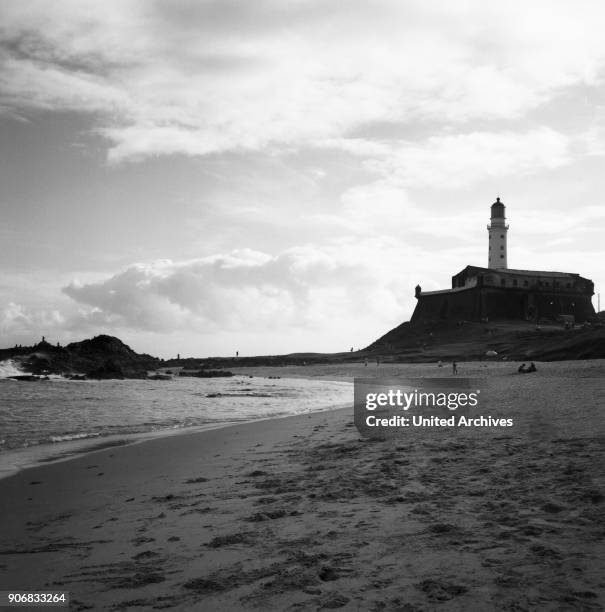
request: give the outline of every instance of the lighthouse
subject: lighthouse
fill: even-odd
[[[507,238],[508,224],[506,226],[505,207],[498,196],[496,201],[491,207],[491,216],[490,223],[487,227],[489,236],[488,263],[488,268],[497,269],[507,269]]]
[[[595,320],[595,310],[591,300],[594,293],[594,282],[577,273],[509,268],[507,258],[507,240],[508,226],[506,222],[505,207],[498,197],[491,207],[491,219],[487,227],[489,238],[488,267],[468,265],[451,278],[451,289],[423,291],[420,285],[416,285],[415,294],[417,302],[409,324],[420,330],[430,329],[436,322],[449,321],[460,325],[465,321],[490,322],[496,320],[512,320],[530,322],[545,319],[554,322],[582,322]],[[398,342],[400,331],[397,327],[392,341]],[[384,342],[388,335],[381,338],[380,343]]]

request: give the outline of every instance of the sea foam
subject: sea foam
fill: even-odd
[[[14,360],[10,359],[8,360],[0,361],[0,378],[7,378],[13,376],[17,376],[25,374],[21,369],[18,368]]]

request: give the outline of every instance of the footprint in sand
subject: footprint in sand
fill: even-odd
[[[347,597],[339,593],[328,593],[319,603],[319,609],[335,609],[343,607],[351,600]]]
[[[203,477],[198,477],[194,478],[190,478],[186,480],[185,481],[186,484],[194,484],[206,482],[208,481],[208,479]]]
[[[465,586],[440,580],[426,579],[414,586],[424,593],[429,601],[434,602],[441,602],[450,600],[467,592],[468,588]]]

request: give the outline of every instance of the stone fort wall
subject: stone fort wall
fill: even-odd
[[[412,323],[420,323],[438,320],[464,320],[479,321],[485,318],[491,319],[534,320],[545,318],[555,321],[560,315],[573,315],[576,321],[580,323],[596,315],[590,296],[565,288],[556,290],[550,281],[550,290],[543,285],[538,292],[516,287],[488,286],[421,293],[417,296],[418,301],[411,319]]]

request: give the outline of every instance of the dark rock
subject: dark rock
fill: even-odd
[[[123,369],[119,364],[109,358],[103,366],[97,368],[87,373],[87,378],[99,380],[104,379],[123,379],[125,378]]]
[[[232,377],[233,373],[229,371],[221,370],[202,370],[195,371],[182,371],[178,374],[183,377],[198,377],[203,378],[226,377]]]
[[[161,360],[146,354],[138,354],[116,337],[102,335],[79,342],[71,343],[65,347],[54,346],[47,342],[43,342],[31,347],[17,347],[6,349],[0,349],[0,360],[14,359],[24,371],[31,375],[61,374],[66,372],[73,373],[83,373],[91,378],[146,378],[148,371],[158,369]],[[82,380],[82,376],[73,375],[72,380]]]

